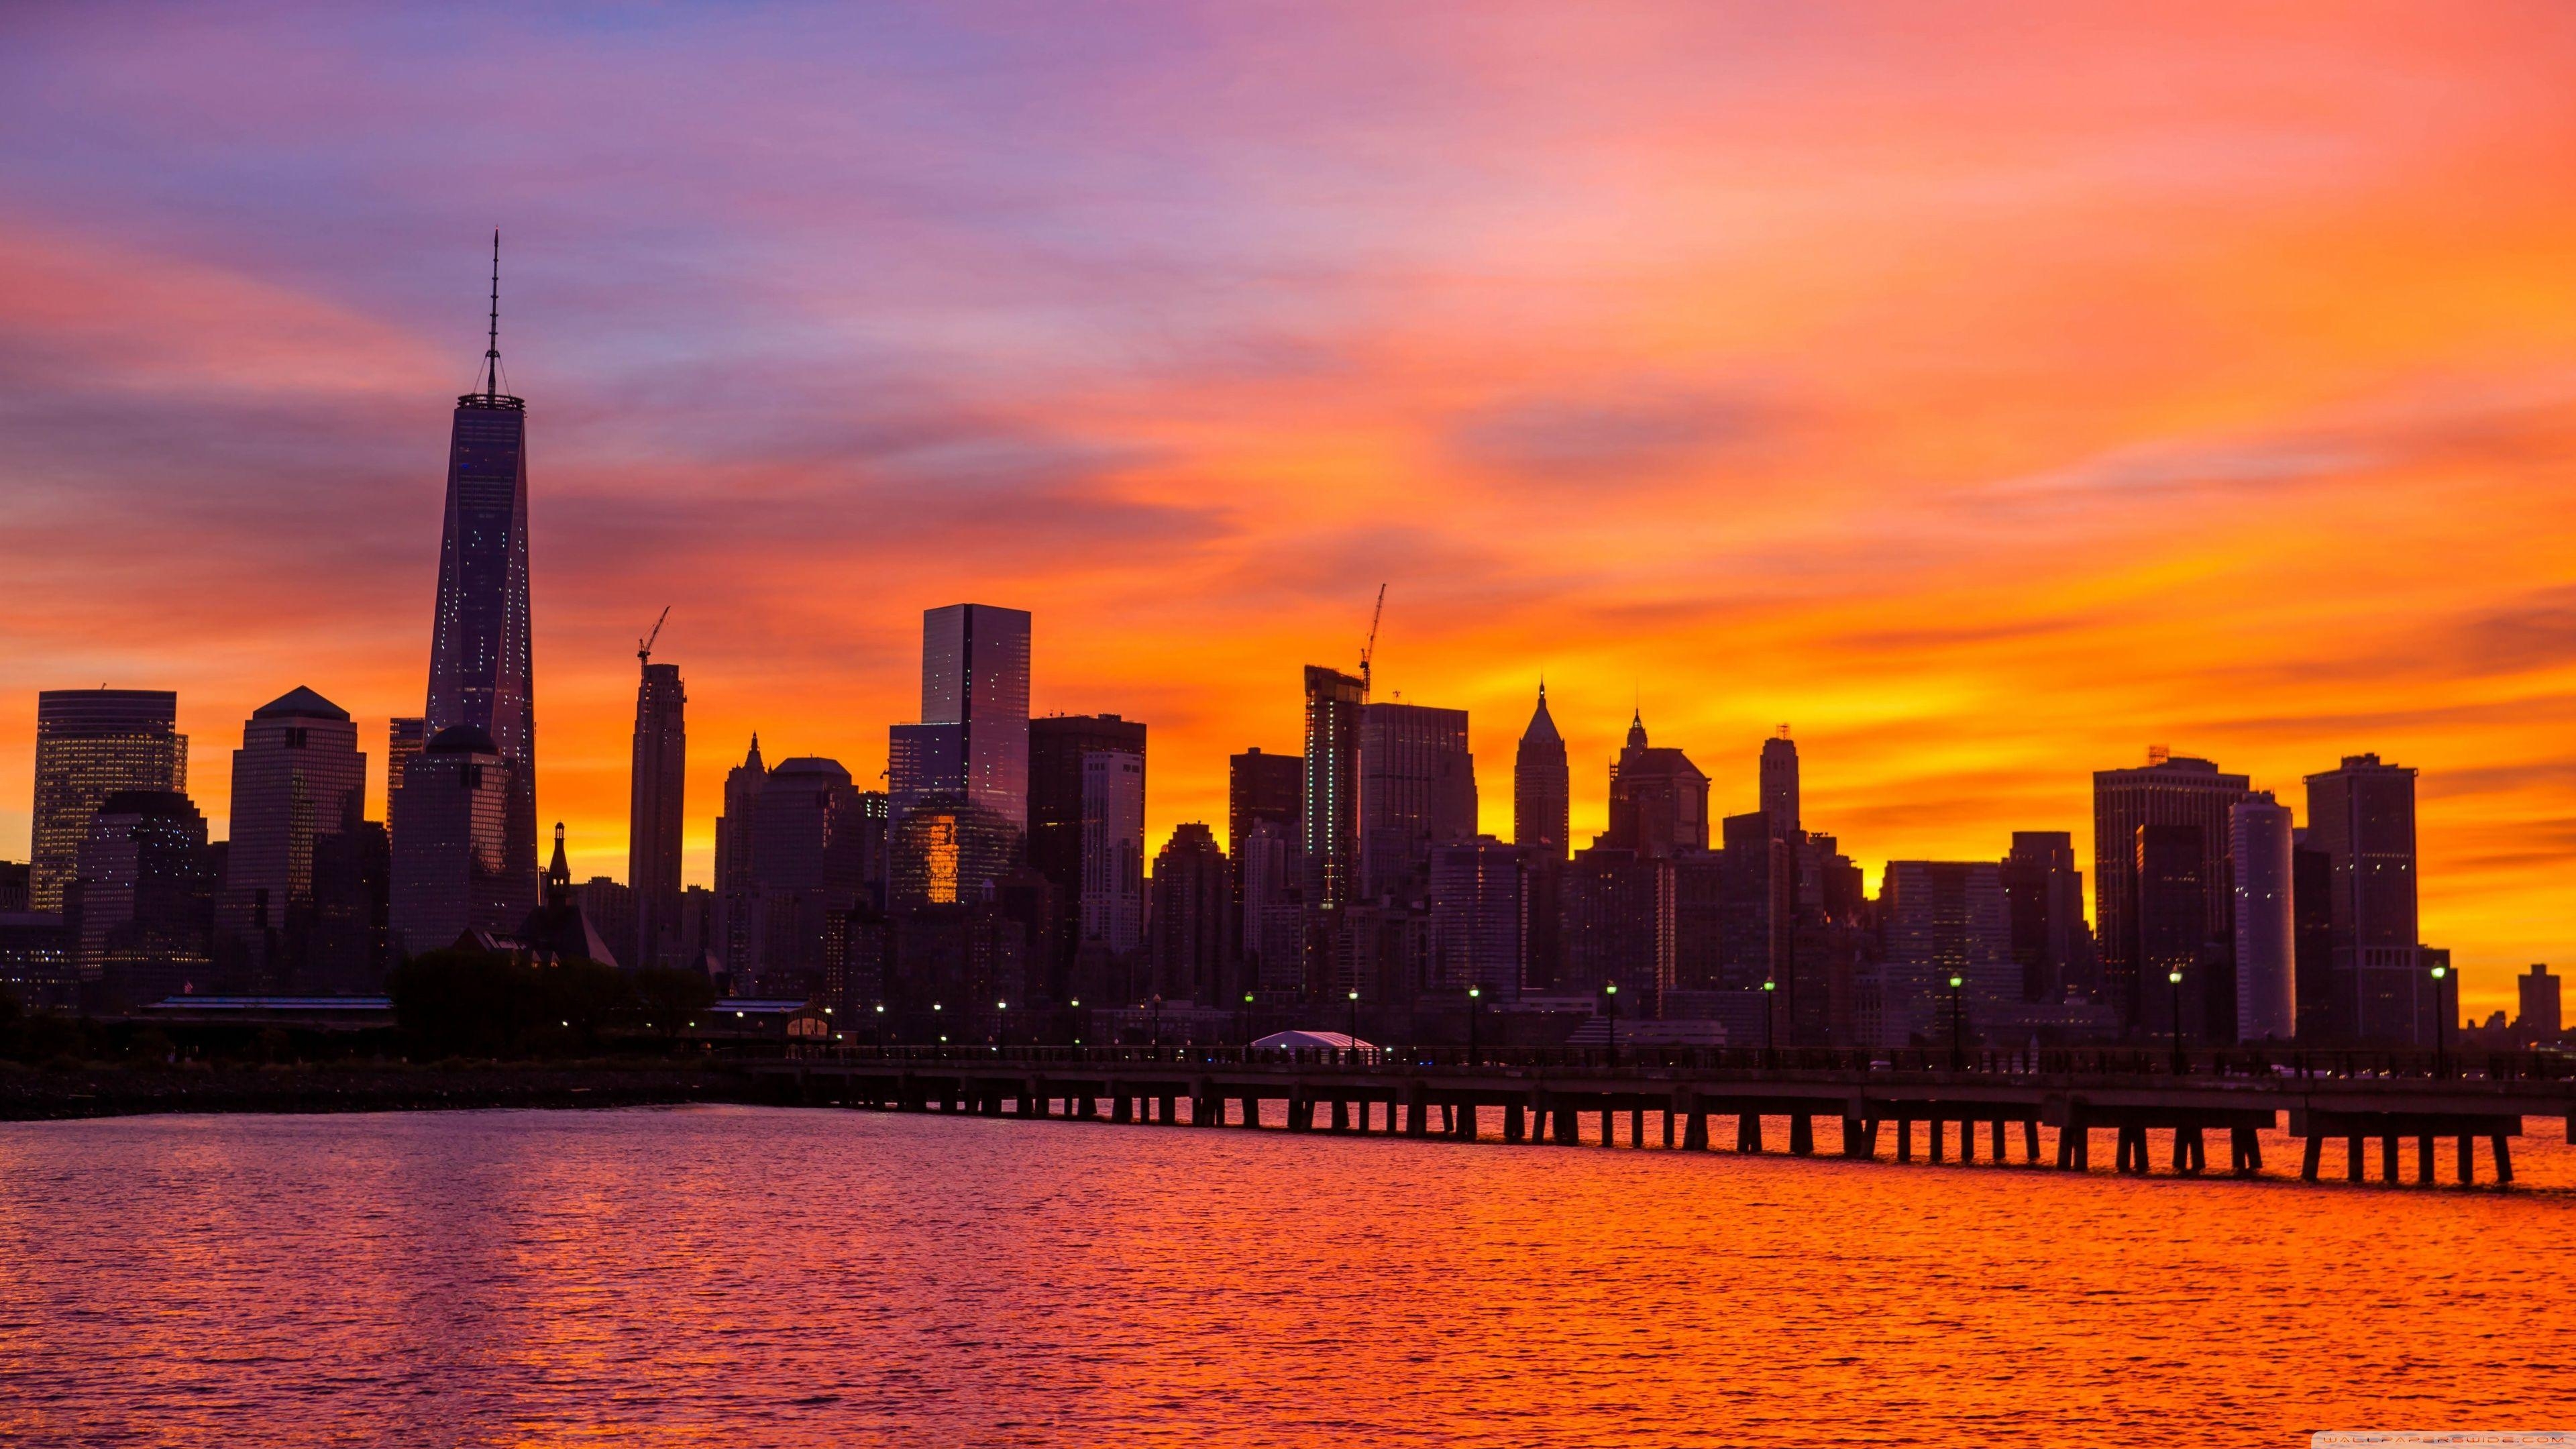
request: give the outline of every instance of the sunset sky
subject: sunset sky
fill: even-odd
[[[0,856],[26,849],[35,691],[100,684],[177,689],[195,797],[223,829],[231,751],[250,708],[305,683],[354,712],[381,792],[385,719],[422,709],[450,406],[479,368],[489,232],[503,231],[503,366],[529,407],[541,819],[569,823],[576,874],[622,873],[636,637],[672,606],[656,658],[679,664],[689,691],[691,880],[707,877],[720,777],[748,742],[882,771],[889,723],[916,717],[920,610],[967,599],[1035,612],[1035,708],[1148,720],[1151,832],[1222,815],[1228,752],[1299,749],[1299,664],[1354,665],[1383,580],[1378,694],[1470,710],[1486,827],[1509,834],[1511,753],[1542,670],[1574,760],[1577,836],[1603,824],[1607,761],[1631,709],[1714,776],[1716,810],[1752,809],[1759,739],[1787,721],[1805,758],[1808,820],[1862,860],[2000,857],[2013,829],[2070,829],[2090,857],[2089,774],[2163,744],[2247,772],[2306,816],[2301,776],[2364,749],[2419,769],[2425,939],[2459,953],[2472,1012],[2508,1005],[2519,968],[2576,950],[2576,6],[1429,5],[748,7],[124,8],[11,5],[0,31]]]

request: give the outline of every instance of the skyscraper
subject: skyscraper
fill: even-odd
[[[1650,747],[1640,712],[1633,716],[1622,750],[1612,766],[1609,790],[1609,829],[1602,843],[1660,859],[1681,850],[1709,848],[1708,779],[1678,748]]]
[[[755,732],[743,762],[728,771],[723,788],[722,813],[715,822],[715,879],[714,888],[716,952],[726,972],[737,982],[747,982],[752,969],[753,824],[767,773]]]
[[[827,966],[826,939],[833,918],[857,906],[877,864],[865,807],[848,771],[833,759],[796,756],[767,772],[751,816],[748,958],[752,981],[763,995],[807,995],[820,989]]]
[[[447,949],[469,930],[509,937],[539,903],[539,877],[533,867],[521,868],[536,857],[534,842],[518,836],[534,824],[519,807],[526,798],[515,784],[516,767],[484,730],[470,724],[441,730],[406,768],[396,809],[401,825],[391,842],[389,928],[401,953],[412,955]]]
[[[1017,833],[1027,831],[1030,739],[1031,619],[1029,612],[981,604],[957,604],[926,610],[923,619],[921,723],[958,726],[958,771],[965,802],[991,812]]]
[[[2177,999],[2184,1039],[2196,1044],[2233,1040],[2232,903],[2225,933],[2212,931],[2212,897],[2226,898],[2226,856],[2209,848],[2201,826],[2181,824],[2143,824],[2136,831],[2127,914],[2137,947],[2138,1009],[2132,1021],[2141,1034],[2163,1038],[2175,1031]]]
[[[1080,895],[1078,901],[1080,939],[1101,942],[1113,953],[1130,952],[1142,943],[1145,928],[1144,869],[1145,764],[1143,755],[1094,750],[1083,755]]]
[[[1193,1000],[1205,1006],[1219,1006],[1234,994],[1228,925],[1232,909],[1229,863],[1206,823],[1188,822],[1178,825],[1155,861],[1151,884],[1150,949],[1156,991],[1167,1000]]]
[[[1082,938],[1084,875],[1085,768],[1087,757],[1098,752],[1131,755],[1141,762],[1147,760],[1147,725],[1105,713],[1097,716],[1045,716],[1030,721],[1028,861],[1050,883],[1054,918],[1050,935],[1060,957],[1067,960]],[[1141,847],[1141,774],[1138,827]]]
[[[1431,852],[1428,881],[1434,967],[1428,987],[1449,992],[1480,988],[1483,1001],[1494,1004],[1516,1001],[1522,992],[1527,901],[1525,887],[1530,852],[1546,848],[1506,845],[1486,835],[1438,845]]]
[[[1563,875],[1560,899],[1562,966],[1556,985],[1561,990],[1598,994],[1615,984],[1621,1017],[1634,1020],[1658,1017],[1665,993],[1675,986],[1674,861],[1619,847],[1598,844],[1575,853]]]
[[[175,692],[97,689],[41,692],[38,697],[29,905],[36,912],[58,912],[78,869],[78,856],[93,814],[110,795],[129,790],[185,792],[187,737],[175,733]]]
[[[174,791],[118,791],[99,804],[79,849],[77,878],[68,894],[66,929],[83,985],[104,990],[104,1004],[113,1010],[133,1008],[187,989],[211,987],[210,935],[217,874],[208,848],[206,821],[185,795]]]
[[[1543,681],[1534,711],[1519,742],[1514,763],[1514,844],[1561,863],[1570,853],[1570,775],[1566,747],[1549,713]]]
[[[2090,989],[2091,943],[2083,913],[2082,874],[2077,868],[2069,832],[2016,831],[2000,872],[2010,918],[2012,953],[2022,972],[2022,999],[2029,1002],[2060,1002],[2069,988]]]
[[[1304,761],[1301,757],[1266,754],[1256,747],[1229,757],[1228,848],[1239,856],[1255,822],[1268,821],[1279,827],[1280,838],[1294,850],[1302,814]]]
[[[2268,792],[2256,792],[2231,808],[2237,1041],[2289,1041],[2296,1037],[2294,868],[2291,812]]]
[[[1961,977],[1962,1032],[1972,1041],[1980,1027],[1980,1009],[2020,1000],[2022,976],[2011,955],[2009,916],[1997,862],[1890,861],[1885,870],[1880,901],[1885,954],[1881,1045],[1906,1045],[1909,1039],[1948,1042],[1952,1034],[1950,977]]]
[[[1360,737],[1361,893],[1369,900],[1418,905],[1424,898],[1430,852],[1435,846],[1472,838],[1477,832],[1477,798],[1466,711],[1396,703],[1367,703],[1362,706]]]
[[[394,717],[389,721],[385,826],[389,834],[395,825],[392,802],[402,783],[404,773],[410,761],[420,754],[428,739],[424,720],[419,717]]]
[[[1304,918],[1302,884],[1297,873],[1294,828],[1266,818],[1253,820],[1235,839],[1233,862],[1241,927],[1240,955],[1247,968],[1247,987],[1274,1001],[1292,998],[1304,987]]]
[[[2415,769],[2383,764],[2375,753],[2344,757],[2337,769],[2307,776],[2309,845],[2326,853],[2331,867],[2332,970],[2335,990],[2352,1002],[2351,1029],[2364,1041],[2413,1043],[2426,1016],[2417,999],[2420,988],[2415,812]]]
[[[639,682],[631,760],[628,888],[633,898],[632,951],[619,959],[630,967],[663,965],[665,956],[678,956],[678,913],[682,882],[682,851],[685,784],[685,694],[677,665],[644,663]]]
[[[2539,1043],[2556,1041],[2563,1031],[2561,982],[2544,963],[2534,963],[2523,976],[2517,977],[2518,1012],[2514,1025],[2515,1044],[2527,1047]]]
[[[231,834],[217,923],[258,949],[279,938],[271,933],[302,928],[301,914],[312,902],[316,842],[319,837],[355,834],[364,816],[366,759],[357,748],[357,728],[348,713],[308,688],[300,687],[257,709],[245,724],[242,745],[232,756]]]
[[[2135,1024],[2144,1005],[2138,927],[2130,907],[2136,893],[2137,830],[2143,825],[2183,825],[2198,828],[2204,856],[2192,872],[2197,882],[2212,883],[2223,880],[2230,808],[2247,793],[2249,781],[2244,775],[2224,774],[2209,760],[2171,756],[2160,748],[2150,750],[2146,767],[2097,771],[2094,775],[2096,929],[2104,991],[2126,1026]],[[2202,897],[2209,913],[2202,940],[2220,940],[2233,935],[2232,904],[2224,890],[2205,890]],[[2153,985],[2165,986],[2160,968]]]
[[[498,392],[497,306],[498,236],[496,231],[485,389],[459,397],[453,417],[438,587],[424,727],[433,740],[453,728],[480,730],[509,764],[508,845],[515,853],[499,868],[526,874],[533,893],[538,874],[525,415],[523,399]]]
[[[1800,769],[1797,749],[1784,724],[1776,736],[1765,741],[1761,750],[1759,776],[1760,805],[1763,813],[1771,819],[1773,832],[1780,839],[1796,842],[1801,832]]]
[[[1306,901],[1310,910],[1337,912],[1355,899],[1359,861],[1360,723],[1365,701],[1365,686],[1359,678],[1325,667],[1305,666],[1305,740],[1301,845],[1307,879]]]

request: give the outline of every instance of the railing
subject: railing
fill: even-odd
[[[1427,1071],[1634,1075],[1696,1073],[1887,1075],[1940,1074],[2005,1078],[2187,1078],[2215,1083],[2308,1080],[2454,1080],[2496,1082],[2576,1082],[2576,1055],[2556,1051],[2448,1052],[2244,1048],[2174,1052],[2150,1047],[2083,1048],[2009,1052],[1917,1048],[1875,1049],[1672,1046],[1463,1048],[1452,1046],[1279,1050],[1208,1046],[878,1046],[849,1043],[741,1044],[736,1056],[897,1066],[1013,1066],[1042,1073],[1049,1069],[1154,1066],[1348,1072],[1369,1075],[1415,1074]]]

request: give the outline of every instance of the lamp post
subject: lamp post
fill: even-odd
[[[885,1046],[885,1005],[880,1002],[875,1005],[874,1011],[876,1019],[876,1045],[881,1051]]]
[[[1352,1051],[1356,1051],[1358,1039],[1356,1034],[1359,993],[1355,990],[1347,991],[1348,1013],[1348,1028],[1347,1033]]]
[[[1069,1034],[1073,1045],[1080,1045],[1082,1041],[1081,1033],[1080,1000],[1075,998],[1068,1000],[1071,1014],[1069,1021]]]
[[[1252,1043],[1251,1009],[1255,998],[1251,991],[1243,994],[1243,1044],[1248,1053]]]
[[[1954,974],[1948,978],[1951,999],[1953,1020],[1953,1040],[1949,1068],[1955,1073],[1963,1068],[1963,1010],[1961,992],[1964,977]]]
[[[2183,1026],[2181,1008],[2180,985],[2183,979],[2183,972],[2178,968],[2168,971],[2168,979],[2171,992],[2172,1026],[2172,1071],[2175,1076],[2184,1075],[2185,1069],[2182,1040]]]
[[[1769,1066],[1770,1056],[1774,1048],[1774,1034],[1773,1007],[1776,989],[1776,979],[1766,979],[1761,986],[1765,1008],[1765,1066]]]
[[[1467,993],[1470,1000],[1469,1024],[1470,1028],[1470,1066],[1480,1062],[1480,1046],[1478,1029],[1481,1006],[1481,986],[1471,986]]]
[[[1614,981],[1606,983],[1604,988],[1605,1016],[1609,1027],[1608,1038],[1609,1061],[1615,1065],[1617,1042],[1616,1026],[1618,1018],[1617,1005],[1618,984]]]
[[[1160,1046],[1160,1013],[1163,1003],[1161,996],[1157,993],[1150,999],[1153,1011],[1152,1024],[1152,1045],[1158,1053]]]
[[[2437,1040],[2435,1070],[2437,1078],[2447,1076],[2446,1050],[2447,1042],[2447,1023],[2450,1012],[2443,999],[2448,969],[2446,965],[2438,964],[2429,968],[2434,985],[2434,1004],[2437,1015]]]
[[[996,1002],[997,1016],[997,1037],[996,1048],[997,1052],[1008,1046],[1007,1019],[1008,1004],[1005,999]]]

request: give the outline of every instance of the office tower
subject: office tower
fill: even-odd
[[[2331,855],[2311,844],[2307,828],[2293,830],[2292,864],[2297,1040],[2305,1046],[2347,1044],[2354,1036],[2351,1018],[2352,1000],[2338,989],[2334,968],[2333,875]]]
[[[2231,807],[2231,847],[2236,987],[2236,1039],[2242,1042],[2291,1041],[2297,1034],[2295,982],[2296,930],[2291,812],[2268,792],[2256,792]]]
[[[2536,1044],[2555,1042],[2564,1032],[2560,978],[2553,975],[2546,964],[2532,964],[2524,975],[2517,977],[2518,1013],[2514,1028],[2514,1042],[2526,1048]]]
[[[2094,775],[2095,923],[2104,993],[2126,1027],[2136,1025],[2144,1000],[2138,929],[2129,909],[2134,898],[2137,832],[2144,825],[2182,825],[2199,829],[2204,856],[2195,871],[2199,880],[2213,883],[2223,878],[2229,808],[2247,793],[2248,778],[2224,773],[2207,760],[2173,756],[2156,747],[2146,767],[2097,771]],[[2232,905],[2222,890],[2205,893],[2209,913],[2203,939],[2220,940],[2232,933]],[[2156,987],[2165,986],[2162,970],[2151,973]]]
[[[394,795],[400,789],[407,764],[419,755],[426,743],[425,721],[418,717],[395,717],[390,722],[388,735],[386,815],[385,823],[388,833],[397,828],[392,806]]]
[[[681,889],[686,757],[683,685],[676,665],[645,662],[642,667],[637,698],[631,760],[628,888],[632,891],[634,920],[617,926],[611,935],[630,937],[630,949],[618,959],[629,966],[658,966],[677,953],[677,913]],[[592,921],[609,931],[606,919],[594,916]]]
[[[889,726],[888,779],[891,818],[899,820],[925,802],[952,805],[965,800],[964,729],[962,725],[913,723]]]
[[[2428,1018],[2418,998],[2424,982],[2417,955],[2418,935],[2414,769],[2383,764],[2375,753],[2344,757],[2337,769],[2307,776],[2309,844],[2327,854],[2332,872],[2330,899],[2334,988],[2353,1003],[2350,1013],[2354,1035],[2363,1042],[2419,1044],[2419,1024]]]
[[[1790,844],[1774,833],[1775,817],[1764,811],[1726,817],[1721,824],[1720,868],[1722,905],[1717,988],[1732,991],[1758,991],[1766,980],[1775,983],[1779,1009],[1786,1009],[1796,992],[1792,967],[1795,917],[1794,858]]]
[[[210,948],[214,900],[219,878],[210,858],[206,821],[185,795],[174,791],[118,791],[99,803],[78,851],[76,878],[66,894],[66,933],[84,986],[100,989],[110,1010],[130,1009],[189,989],[206,990],[213,984]]]
[[[1294,852],[1302,819],[1304,758],[1265,753],[1256,746],[1229,758],[1228,845],[1239,856],[1255,822],[1267,821],[1277,826],[1281,840]]]
[[[761,996],[808,997],[820,989],[825,967],[825,936],[832,918],[857,906],[879,863],[872,855],[866,808],[846,769],[834,760],[817,757],[788,758],[767,773],[751,815],[748,959],[750,979]]]
[[[743,763],[729,769],[723,788],[723,809],[715,824],[715,951],[724,971],[734,981],[747,982],[751,972],[753,829],[759,797],[768,777],[755,732]]]
[[[25,912],[30,911],[30,868],[27,863],[0,861],[0,913]]]
[[[416,955],[451,947],[470,930],[504,938],[512,935],[539,901],[537,872],[520,867],[535,858],[534,844],[517,838],[527,820],[514,779],[516,766],[480,727],[460,725],[441,730],[406,768],[399,800],[392,805],[401,822],[391,841],[389,927],[399,955]]]
[[[1964,1036],[1975,1042],[1985,1011],[2020,1001],[2022,974],[2011,953],[2010,924],[1999,864],[1991,862],[1890,861],[1884,874],[1879,906],[1884,955],[1881,1045],[1948,1044],[1953,1032],[1950,977],[1958,976]]]
[[[1093,753],[1115,753],[1146,760],[1147,724],[1126,720],[1113,713],[1094,716],[1049,716],[1030,720],[1027,859],[1052,887],[1047,932],[1058,956],[1053,965],[1061,966],[1082,938],[1085,760]]]
[[[1519,742],[1514,763],[1514,844],[1562,862],[1570,852],[1570,775],[1566,748],[1547,708],[1545,685],[1541,683],[1534,712]]]
[[[1563,876],[1561,901],[1563,966],[1556,983],[1558,990],[1599,995],[1611,983],[1619,987],[1617,1010],[1627,1020],[1651,1019],[1660,1014],[1662,997],[1675,983],[1674,869],[1670,858],[1644,855],[1634,849],[1597,845],[1574,853]]]
[[[1091,751],[1083,757],[1080,881],[1078,920],[1081,940],[1103,942],[1112,953],[1127,953],[1142,943],[1144,924],[1143,870],[1144,860],[1145,769],[1142,755],[1110,751]]]
[[[2175,1029],[2174,1004],[2178,995],[2185,1041],[2201,1045],[2234,1041],[2233,904],[2224,933],[2213,933],[2209,920],[2211,897],[2229,898],[2229,864],[2223,851],[2213,852],[2197,825],[2152,824],[2139,826],[2133,851],[2132,894],[2127,906],[2138,949],[2140,1008],[2133,1023],[2140,1034],[2166,1038]],[[2171,977],[2181,972],[2180,992]]]
[[[593,876],[570,887],[570,900],[590,930],[597,935],[608,955],[591,957],[632,969],[656,963],[641,954],[639,931],[642,918],[632,887],[607,876]]]
[[[1683,849],[1705,849],[1709,846],[1707,777],[1679,749],[1650,747],[1640,714],[1633,716],[1622,751],[1612,765],[1609,795],[1609,828],[1601,843],[1656,858],[1668,857]]]
[[[287,945],[287,934],[300,935],[312,902],[317,837],[354,834],[364,815],[366,759],[357,747],[357,728],[348,713],[308,688],[300,687],[255,710],[245,725],[242,745],[232,756],[231,831],[217,924],[249,944],[275,985],[288,963],[271,947]]]
[[[381,990],[390,961],[389,917],[390,839],[385,824],[361,820],[351,832],[317,835],[313,841],[311,910],[300,944],[291,989],[298,994],[341,995],[373,994]]]
[[[1031,619],[1029,612],[979,604],[958,604],[925,610],[923,620],[921,723],[957,726],[958,776],[965,803],[987,810],[1016,832],[1027,831],[1030,739]]]
[[[1802,833],[1801,817],[1799,756],[1794,742],[1789,738],[1788,726],[1783,725],[1776,736],[1764,742],[1760,755],[1759,783],[1761,812],[1770,818],[1774,834],[1785,840],[1796,841]]]
[[[2070,988],[2089,989],[2090,939],[2083,913],[2082,874],[2076,867],[2070,832],[2016,831],[2000,872],[2010,918],[2012,953],[2022,972],[2021,998],[2028,1002],[2061,1002]]]
[[[1312,911],[1334,912],[1356,899],[1359,858],[1360,724],[1365,703],[1365,685],[1359,678],[1321,666],[1305,666],[1305,745],[1300,848],[1304,858],[1307,904]]]
[[[78,1007],[78,971],[65,942],[63,918],[59,913],[42,913],[13,908],[0,910],[0,989],[29,1009],[63,1010]]]
[[[60,912],[66,890],[78,871],[78,856],[93,814],[108,796],[126,791],[186,791],[186,737],[175,732],[175,692],[97,689],[41,692],[38,697],[30,867],[30,905],[37,912]]]
[[[497,307],[498,241],[496,232],[485,389],[458,397],[453,419],[424,730],[433,740],[460,726],[480,731],[508,764],[509,818],[502,836],[513,854],[498,868],[526,875],[531,894],[537,885],[537,822],[524,401],[498,391]]]
[[[1361,894],[1369,900],[1418,905],[1423,896],[1431,848],[1476,835],[1477,799],[1466,712],[1397,703],[1369,703],[1362,706],[1360,749]]]
[[[1265,818],[1252,820],[1237,838],[1234,858],[1241,930],[1240,953],[1246,969],[1247,988],[1272,1001],[1292,999],[1305,985],[1304,900],[1295,846],[1294,826]]]
[[[988,903],[1011,874],[1021,842],[1019,833],[990,811],[960,803],[951,795],[928,798],[886,826],[887,909],[889,913],[935,906]]]
[[[1230,865],[1206,823],[1180,823],[1155,859],[1151,885],[1150,952],[1155,988],[1167,1001],[1192,1000],[1204,1006],[1221,1006],[1242,994],[1234,986],[1228,928],[1232,912]]]
[[[1484,1004],[1515,1002],[1522,993],[1525,939],[1527,856],[1533,852],[1544,854],[1550,847],[1507,845],[1485,835],[1434,847],[1428,866],[1433,965],[1429,987],[1443,991],[1481,990]]]

